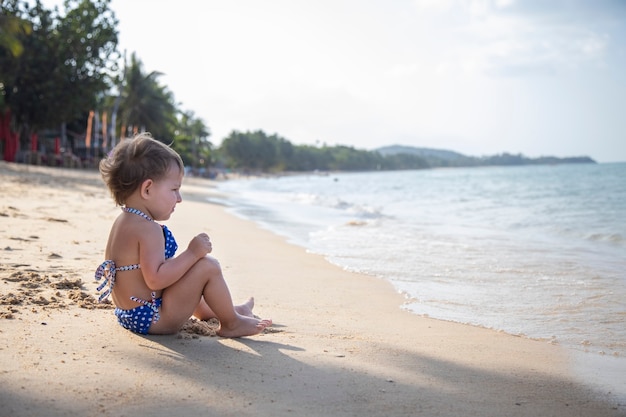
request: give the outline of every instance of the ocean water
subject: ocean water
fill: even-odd
[[[626,358],[626,163],[609,164],[576,164],[544,166],[462,168],[389,172],[314,174],[224,181],[217,186],[227,196],[224,201],[236,214],[252,220],[344,268],[389,280],[407,299],[402,307],[419,315],[495,329],[545,341],[590,354]]]

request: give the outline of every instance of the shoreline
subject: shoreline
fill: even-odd
[[[624,416],[625,406],[575,379],[566,352],[560,347],[487,329],[421,317],[400,309],[403,299],[389,283],[378,278],[348,272],[233,214],[209,199],[214,191],[207,179],[185,178],[182,191],[184,200],[167,223],[182,247],[200,230],[210,234],[235,302],[255,295],[257,315],[274,319],[272,331],[245,339],[227,339],[184,333],[174,336],[138,336],[118,327],[110,308],[95,308],[88,300],[96,294],[93,273],[101,258],[109,226],[118,213],[96,171],[78,171],[0,163],[1,189],[5,197],[0,209],[1,244],[5,255],[0,264],[0,308],[5,312],[13,308],[12,318],[0,318],[1,380],[0,399],[7,415],[119,415],[146,411],[154,415],[345,415],[413,415]]]
[[[604,202],[602,192],[584,199],[576,198],[578,187],[570,183],[565,194],[574,200],[557,210],[562,215],[557,219],[542,215],[540,207],[546,204],[553,208],[566,199],[553,194],[559,188],[551,186],[568,177],[585,176],[585,184],[601,183],[608,197],[616,193],[623,198],[616,180],[626,166],[622,165],[617,169],[601,170],[592,166],[574,171],[550,168],[546,173],[533,176],[527,168],[517,174],[501,170],[486,177],[517,183],[520,177],[531,178],[519,186],[530,191],[535,180],[551,190],[539,201],[521,192],[509,200],[488,192],[476,195],[479,187],[458,186],[465,196],[458,204],[449,204],[446,196],[427,187],[445,181],[447,189],[471,182],[456,180],[467,175],[426,176],[416,173],[410,177],[391,173],[347,174],[328,179],[306,176],[285,180],[261,178],[253,182],[235,180],[217,185],[219,192],[233,193],[222,200],[232,213],[253,221],[314,253],[322,254],[332,263],[356,272],[361,272],[389,280],[414,301],[403,306],[419,315],[499,330],[579,350],[625,358],[624,329],[620,324],[620,301],[626,290],[621,279],[625,230],[619,225],[619,197]],[[389,205],[373,195],[367,196],[367,187],[388,191]],[[404,198],[398,190],[412,187],[428,195],[427,201],[413,193]],[[477,184],[487,180],[483,174],[470,177]],[[481,200],[481,209],[472,213],[473,201]],[[592,206],[599,217],[582,214]],[[585,222],[572,220],[584,215]]]

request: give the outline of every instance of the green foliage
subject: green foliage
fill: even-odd
[[[353,171],[407,169],[417,169],[429,167],[423,158],[410,155],[397,155],[386,157],[376,152],[361,150],[346,146],[316,147],[305,145],[295,146],[285,139],[275,135],[268,136],[262,131],[240,133],[234,130],[223,142],[219,150],[220,157],[226,166],[233,169],[266,172],[295,171]]]
[[[439,167],[463,167],[496,166],[535,165],[546,164],[577,163],[595,163],[594,160],[588,157],[568,157],[564,158],[550,157],[529,158],[521,154],[514,155],[507,153],[489,156],[479,157],[467,156],[456,152],[440,149],[422,148],[407,146],[393,145],[377,149],[381,154],[385,155],[388,161],[393,161],[393,165],[400,168],[404,165],[407,169],[414,164],[413,158],[418,157],[426,164],[424,167],[436,168]]]
[[[90,155],[106,152],[120,132],[125,136],[130,136],[137,132],[148,131],[156,138],[168,144],[181,153],[185,162],[197,168],[206,167],[211,162],[212,154],[209,131],[202,121],[178,109],[172,93],[158,81],[159,72],[145,73],[141,60],[133,53],[122,73],[118,67],[121,55],[117,50],[117,20],[110,7],[110,0],[66,0],[63,5],[64,11],[44,9],[40,1],[2,0],[2,13],[0,17],[0,112],[9,109],[12,115],[12,129],[22,134],[22,149],[28,149],[28,138],[31,133],[49,129],[57,132],[63,123],[73,135],[70,141],[74,150],[74,138],[78,137],[83,150],[90,111],[98,111],[100,115],[108,114],[107,124],[116,123],[106,132],[112,141],[96,140],[94,144],[100,148],[89,151]],[[95,121],[91,132],[96,137],[103,132],[95,132]]]
[[[12,110],[16,130],[25,136],[42,128],[57,126],[66,121],[85,116],[96,104],[96,98],[110,87],[110,76],[117,71],[117,36],[115,15],[108,8],[110,0],[65,0],[66,15],[62,16],[57,12],[44,9],[39,0],[32,6],[27,2],[14,0],[3,2],[3,10],[9,18],[28,22],[33,31],[19,31],[12,36],[23,48],[22,53],[15,56],[6,47],[0,46],[0,82],[3,86],[4,104]]]
[[[277,137],[268,137],[261,131],[242,133],[233,131],[228,137],[224,139],[221,146],[222,154],[227,160],[227,165],[233,168],[242,169],[248,169],[260,171],[268,171],[277,168],[279,159],[278,154]]]
[[[304,171],[359,171],[382,170],[407,170],[443,167],[469,167],[495,165],[500,166],[557,163],[595,163],[592,159],[585,157],[562,158],[544,157],[533,159],[519,155],[503,154],[480,158],[466,156],[455,152],[441,150],[398,146],[382,148],[380,152],[360,150],[348,146],[318,147],[306,145],[297,146],[276,135],[268,136],[262,131],[248,132],[244,133],[233,131],[223,142],[218,152],[224,165],[232,169],[257,172]]]
[[[595,161],[589,157],[584,156],[582,157],[568,157],[564,158],[550,157],[549,156],[536,158],[530,158],[520,154],[515,155],[507,153],[500,154],[481,158],[480,163],[482,165],[505,166],[530,165],[552,164],[571,163],[595,163]]]
[[[391,170],[392,169],[402,170],[407,169],[420,169],[429,168],[430,166],[429,162],[425,158],[415,155],[399,153],[401,154],[397,154],[384,156],[384,161],[383,168]]]
[[[213,158],[213,148],[211,143],[208,139],[210,135],[210,131],[203,121],[195,117],[193,111],[179,113],[178,126],[172,147],[180,154],[185,164],[200,172],[205,168],[214,163]]]
[[[20,35],[29,35],[32,31],[32,26],[28,21],[15,16],[3,14],[0,17],[0,46],[5,47],[13,57],[17,57],[22,54],[24,48],[19,38]]]
[[[158,83],[158,77],[163,74],[155,71],[146,74],[143,70],[143,65],[133,52],[130,64],[125,73],[121,95],[122,99],[119,107],[121,124],[126,127],[126,136],[132,136],[133,132],[149,131],[155,137],[168,143],[168,138],[173,139],[177,123],[176,116],[176,107],[173,95],[168,89]]]

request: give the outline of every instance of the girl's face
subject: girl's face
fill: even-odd
[[[153,182],[149,189],[150,201],[150,211],[154,219],[160,221],[169,219],[177,204],[182,201],[180,190],[182,184],[183,174],[176,163],[172,163],[169,168],[165,176],[160,179]]]

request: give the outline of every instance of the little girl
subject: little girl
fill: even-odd
[[[221,325],[217,334],[223,337],[238,337],[258,334],[271,324],[271,320],[256,319],[252,313],[253,299],[235,307],[218,261],[207,255],[213,250],[208,234],[202,233],[193,238],[183,252],[174,257],[178,246],[168,228],[155,222],[168,220],[181,200],[180,189],[184,172],[183,162],[175,151],[145,133],[119,143],[108,157],[100,162],[100,172],[116,203],[122,207],[122,212],[112,225],[105,252],[105,262],[96,270],[96,280],[103,280],[98,289],[101,301],[111,295],[116,307],[115,311],[119,324],[131,331],[142,334],[170,334],[178,332],[184,323],[193,315],[202,320],[217,317]]]

